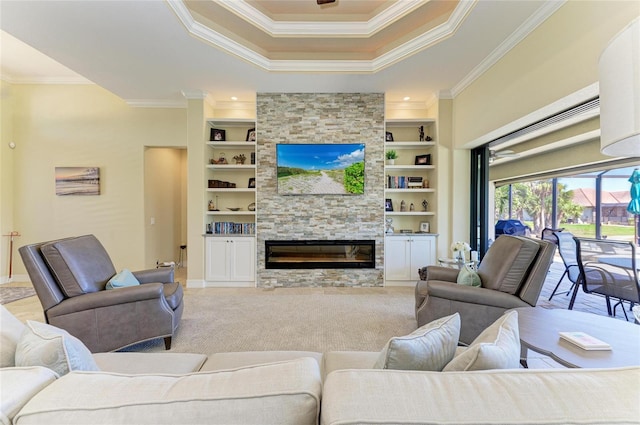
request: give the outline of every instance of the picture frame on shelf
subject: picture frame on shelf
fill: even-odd
[[[248,188],[255,188],[256,186],[256,182],[254,177],[250,177],[248,183]]]
[[[210,141],[225,141],[226,139],[226,131],[221,129],[212,128],[210,134]]]
[[[431,165],[431,156],[430,154],[426,154],[424,155],[419,155],[415,156],[415,165]]]
[[[385,211],[390,212],[394,211],[393,210],[393,207],[392,200],[393,199],[387,198],[385,200]]]
[[[420,222],[420,232],[423,233],[429,233],[430,231],[430,223],[428,222]]]
[[[394,141],[393,134],[390,132],[386,131],[385,134],[385,141],[388,142],[392,142]]]
[[[247,131],[246,140],[248,142],[255,142],[256,140],[256,129],[254,128],[252,128]]]

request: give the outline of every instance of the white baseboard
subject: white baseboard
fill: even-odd
[[[222,288],[256,288],[256,281],[225,281],[217,282],[207,281],[204,283],[205,287]]]

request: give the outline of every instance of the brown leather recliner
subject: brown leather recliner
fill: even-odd
[[[75,237],[23,246],[19,251],[42,306],[47,323],[63,329],[78,338],[93,352],[113,351],[136,343],[157,338],[164,338],[165,348],[170,349],[172,336],[179,323],[183,310],[183,290],[180,282],[175,282],[172,268],[161,268],[132,272],[141,285],[105,290],[106,284],[117,273],[110,258],[100,242],[92,235]]]
[[[508,235],[500,235],[487,252],[477,269],[482,283],[481,287],[465,286],[456,283],[459,270],[437,266],[427,266],[421,270],[421,275],[425,275],[425,279],[418,282],[415,289],[415,313],[419,327],[434,320],[458,312],[461,319],[461,329],[459,342],[469,344],[487,327],[500,317],[506,310],[519,307],[535,306],[554,256],[556,245],[547,241]]]

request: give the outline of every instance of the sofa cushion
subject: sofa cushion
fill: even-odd
[[[109,352],[105,353],[94,353],[93,357],[96,364],[101,371],[126,374],[185,374],[199,371],[207,359],[207,355],[188,353],[154,352],[147,353],[145,352]]]
[[[315,359],[320,367],[322,364],[322,353],[306,351],[248,351],[246,352],[231,352],[215,353],[209,356],[207,360],[200,370],[205,371],[215,371],[233,369],[270,363],[286,361],[307,357]]]
[[[374,370],[338,370],[328,375],[323,388],[322,401],[322,425],[381,424],[449,424],[466,425],[489,424],[583,424],[599,425],[610,424],[637,424],[640,417],[640,385],[640,367],[614,369],[530,369],[459,372],[421,372]]]
[[[81,370],[94,371],[99,370],[91,353],[81,341],[71,335],[66,331],[47,324],[34,321],[27,321],[27,325],[16,348],[16,366],[42,366],[50,368],[61,376],[73,370]]]
[[[73,372],[62,377],[35,396],[16,416],[16,423],[21,425],[50,423],[55,424],[152,424],[247,424],[316,425],[319,417],[321,389],[320,371],[316,360],[309,358],[302,358],[294,360],[226,371],[196,373],[185,375],[126,375],[101,372]]]
[[[446,364],[450,362],[455,353],[460,331],[460,315],[456,313],[428,323],[407,336],[390,338],[380,354],[373,368],[436,371],[441,371]]]
[[[48,368],[42,367],[12,367],[0,369],[1,394],[0,401],[0,424],[5,425],[12,425],[14,417],[29,400],[45,387],[56,380],[58,376],[55,372]]]
[[[323,359],[323,377],[336,370],[349,369],[372,369],[376,363],[380,355],[380,352],[356,351],[332,351],[324,353]]]
[[[443,371],[459,371],[501,369],[518,369],[521,351],[520,346],[518,322],[518,316],[516,311],[508,311],[479,335],[465,351],[453,358],[451,362],[444,367]]]
[[[125,268],[110,279],[106,284],[105,289],[112,289],[124,287],[135,286],[140,285],[140,282],[136,278],[131,271]]]
[[[41,246],[41,252],[50,269],[67,297],[72,297],[84,294],[103,290],[108,280],[115,275],[116,271],[108,254],[100,242],[92,235],[83,236],[46,243]]]
[[[480,264],[478,271],[482,281],[482,286],[489,289],[497,290],[511,294],[515,294],[524,280],[531,265],[536,256],[540,246],[537,242],[527,238],[510,236],[501,237],[491,246],[490,250],[497,250],[500,252],[492,252],[491,255],[486,255]]]
[[[0,304],[0,368],[15,366],[15,353],[17,345],[25,328],[25,325],[3,306]]]

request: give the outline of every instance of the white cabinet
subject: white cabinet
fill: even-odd
[[[436,235],[430,234],[428,235],[386,235],[385,240],[385,285],[390,286],[413,286],[419,280],[418,269],[425,266],[436,264]]]
[[[256,250],[254,237],[220,237],[205,237],[206,249],[205,274],[206,286],[246,286],[251,287],[255,285]]]

